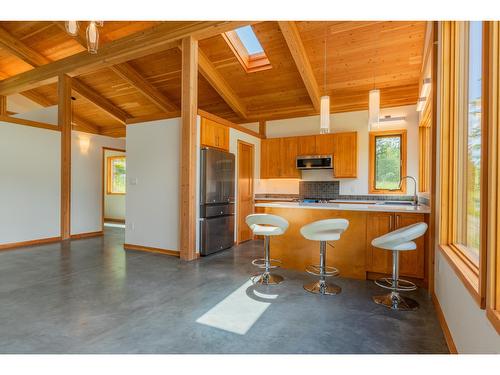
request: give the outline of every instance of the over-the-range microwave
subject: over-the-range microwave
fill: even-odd
[[[296,161],[296,168],[300,170],[321,169],[333,169],[333,155],[306,155],[302,156],[297,156]]]

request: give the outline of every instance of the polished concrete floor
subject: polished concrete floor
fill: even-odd
[[[340,295],[321,297],[304,292],[301,285],[312,278],[304,273],[286,270],[278,270],[286,278],[283,284],[271,287],[253,287],[247,279],[254,270],[249,261],[261,253],[261,243],[256,241],[189,263],[170,256],[122,250],[123,228],[106,228],[104,237],[77,240],[62,244],[51,244],[0,252],[0,353],[447,353],[447,348],[432,303],[423,290],[412,294],[422,307],[416,312],[394,312],[372,303],[371,296],[381,292],[372,282],[343,279],[335,280],[344,289]]]

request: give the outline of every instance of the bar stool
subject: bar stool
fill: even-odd
[[[392,274],[392,278],[382,278],[375,280],[375,284],[392,292],[384,295],[373,296],[373,301],[378,304],[382,305],[394,310],[416,310],[419,306],[418,302],[410,298],[401,296],[398,292],[403,291],[414,291],[418,287],[412,282],[405,280],[399,278],[399,253],[402,251],[410,251],[416,249],[416,245],[413,240],[423,235],[427,229],[427,224],[423,222],[419,222],[396,230],[374,239],[371,244],[375,247],[387,250],[391,250],[393,255]]]
[[[285,233],[289,225],[288,221],[280,216],[269,214],[252,214],[247,216],[245,221],[252,231],[254,235],[259,235],[264,236],[264,247],[265,257],[252,260],[252,264],[264,270],[264,272],[253,276],[251,279],[254,284],[260,284],[269,285],[281,283],[284,279],[281,275],[274,274],[269,271],[278,267],[280,267],[275,263],[281,263],[281,260],[271,259],[270,256],[270,237],[281,235]]]
[[[339,270],[333,267],[326,266],[326,245],[328,241],[334,241],[339,240],[341,235],[349,227],[349,221],[345,219],[327,219],[314,222],[304,226],[300,230],[302,236],[309,240],[320,242],[320,265],[311,265],[306,268],[306,272],[320,277],[319,281],[304,285],[303,288],[312,293],[324,295],[334,295],[341,292],[341,288],[334,284],[327,285],[326,281],[326,277],[339,276]]]

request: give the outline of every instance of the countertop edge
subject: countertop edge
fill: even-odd
[[[416,208],[378,205],[370,204],[358,204],[328,203],[317,203],[301,204],[293,202],[274,202],[272,203],[256,203],[254,207],[277,208],[306,209],[319,209],[326,210],[349,211],[379,212],[413,213],[429,214],[431,212],[429,207],[425,205],[421,205]]]

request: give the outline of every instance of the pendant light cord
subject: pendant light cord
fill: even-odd
[[[329,28],[325,27],[325,31],[324,48],[324,94],[326,97],[327,93],[327,88],[326,90],[327,82],[327,29]]]

